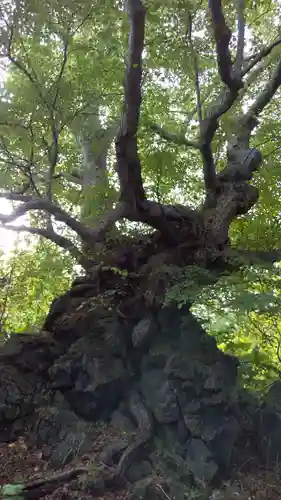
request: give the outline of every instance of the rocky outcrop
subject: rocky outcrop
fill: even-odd
[[[243,418],[244,408],[237,387],[238,360],[221,352],[213,338],[207,335],[188,308],[179,310],[175,307],[140,309],[131,317],[123,315],[119,308],[109,308],[97,303],[96,283],[88,281],[84,283],[76,282],[70,292],[53,303],[43,331],[37,335],[15,335],[1,348],[0,363],[0,417],[2,428],[0,439],[5,440],[31,426],[31,434],[37,445],[56,467],[71,461],[74,457],[90,451],[98,436],[97,427],[102,423],[113,431],[110,443],[103,443],[98,452],[99,461],[114,472],[109,482],[119,476],[136,485],[132,498],[137,498],[138,491],[152,488],[149,478],[157,474],[165,478],[169,492],[177,490],[177,498],[184,498],[184,490],[192,484],[208,483],[228,472],[239,455],[244,438]],[[279,409],[270,406],[268,401],[262,408],[255,408],[252,426],[259,437],[261,452],[271,463],[275,461],[281,450]]]
[[[261,407],[256,410],[254,417],[255,429],[257,437],[258,446],[266,464],[269,467],[275,467],[279,464],[281,457],[281,381],[276,381],[270,388],[266,397]]]

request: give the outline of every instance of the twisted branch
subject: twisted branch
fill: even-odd
[[[128,0],[127,4],[127,8],[130,27],[128,52],[126,64],[126,69],[124,89],[124,109],[120,127],[116,140],[116,145],[117,171],[120,183],[120,201],[124,202],[136,210],[138,203],[145,199],[145,195],[141,173],[141,166],[138,154],[137,141],[137,134],[139,122],[141,99],[142,61],[142,54],[144,46],[145,24],[145,10],[142,4],[141,0]]]

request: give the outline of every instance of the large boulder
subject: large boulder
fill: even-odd
[[[179,418],[179,408],[176,395],[175,388],[173,387],[173,383],[163,371],[154,369],[155,370],[148,370],[143,373],[141,379],[141,387],[147,406],[151,411],[158,422],[167,424],[177,422]]]
[[[35,382],[31,377],[27,376],[23,377],[23,374],[15,367],[11,365],[0,364],[0,422],[4,423],[12,422],[31,413],[33,409],[33,400],[35,389]]]
[[[200,483],[205,482],[212,480],[218,471],[218,466],[213,459],[212,453],[211,452],[206,445],[203,440],[199,439],[191,439],[188,443],[185,458],[186,465],[188,469],[192,472],[194,479]]]
[[[11,334],[8,340],[1,345],[0,354],[0,363],[10,364],[17,367],[18,369],[24,373],[33,373],[42,376],[46,375],[48,369],[53,363],[56,358],[62,354],[63,348],[54,338],[49,332],[43,330],[36,333]]]
[[[128,383],[129,376],[127,371],[121,358],[110,354],[108,347],[101,339],[89,334],[88,336],[80,339],[71,345],[67,353],[56,360],[55,364],[49,369],[49,375],[53,388],[62,392],[72,409],[80,416],[89,420],[94,421],[108,419],[117,407],[124,396]]]
[[[146,404],[158,425],[160,435],[166,436],[174,429],[170,444],[165,441],[165,448],[169,448],[175,462],[179,462],[183,457],[186,463],[188,458],[191,470],[201,478],[212,479],[219,469],[229,469],[241,431],[240,426],[235,415],[235,394],[238,360],[219,351],[213,338],[209,337],[188,310],[182,311],[171,309],[159,311],[158,320],[159,329],[155,331],[149,348],[142,358],[140,386]]]
[[[15,431],[22,431],[26,424],[25,417],[32,415],[35,409],[39,407],[47,398],[49,379],[48,381],[47,370],[52,364],[55,358],[61,354],[61,348],[47,332],[41,332],[37,334],[14,334],[1,346],[0,355],[0,425],[1,429],[0,436],[0,440],[10,440],[14,435]]]
[[[60,467],[71,461],[75,456],[84,454],[90,450],[96,435],[95,428],[77,417],[70,409],[59,409],[55,407],[46,407],[40,409],[36,417],[36,440],[37,444],[43,451],[43,457],[49,459],[53,467]]]
[[[280,462],[281,456],[281,381],[276,381],[269,390],[263,405],[255,414],[255,419],[257,443],[258,446],[268,467],[275,467]]]
[[[119,308],[115,290],[118,281],[118,294],[125,294],[126,279],[111,272],[104,280],[89,279],[76,282],[69,292],[53,302],[44,328],[50,332],[35,336],[12,338],[0,351],[0,423],[4,429],[3,440],[9,433],[9,426],[30,417],[36,442],[54,466],[61,466],[76,456],[90,450],[96,435],[96,422],[110,422],[111,427],[121,432],[99,451],[103,463],[114,468],[125,451],[134,450],[124,462],[126,467],[122,474],[129,482],[136,482],[132,498],[157,499],[159,492],[146,476],[155,477],[159,474],[165,478],[168,495],[181,499],[185,497],[185,489],[196,483],[209,482],[230,469],[243,441],[241,422],[244,408],[237,395],[237,380],[238,360],[221,352],[213,338],[207,335],[188,307],[179,310],[176,306],[144,309],[141,300],[139,306],[134,297],[131,316],[130,309]],[[279,389],[276,385],[269,394],[265,405],[257,411],[257,404],[253,404],[260,449],[263,455],[271,464],[279,458],[281,451]],[[107,298],[116,302],[116,307],[105,305]],[[132,403],[131,394],[138,394],[137,403]]]

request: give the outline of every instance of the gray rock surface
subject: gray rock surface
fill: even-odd
[[[106,345],[89,335],[89,337],[81,338],[72,345],[66,354],[56,360],[55,364],[50,368],[49,373],[53,388],[61,390],[64,394],[66,399],[75,412],[82,417],[92,421],[109,418],[113,411],[116,409],[122,398],[128,382],[128,373],[125,368],[122,359],[110,354]]]
[[[57,468],[77,456],[89,451],[96,437],[96,422],[110,422],[121,445],[116,447],[109,466],[116,464],[129,444],[133,445],[144,433],[142,417],[130,409],[129,394],[136,391],[152,419],[153,425],[151,436],[147,443],[131,455],[126,471],[128,480],[136,483],[131,499],[158,500],[158,493],[148,477],[161,470],[169,483],[169,492],[178,491],[178,499],[184,498],[183,486],[188,489],[193,481],[209,481],[232,466],[233,456],[238,457],[243,435],[241,421],[247,405],[237,395],[236,383],[238,362],[236,358],[222,353],[217,347],[215,340],[206,333],[187,307],[182,310],[172,307],[146,311],[138,307],[135,317],[131,320],[103,306],[97,307],[96,282],[77,284],[69,293],[55,300],[45,324],[50,333],[14,338],[2,347],[0,353],[0,423],[3,430],[0,439],[7,440],[11,427],[18,425],[18,429],[27,417],[34,425],[37,444]],[[262,456],[270,464],[275,464],[281,457],[281,383],[272,386],[263,407],[251,402],[251,415],[255,415],[255,430]],[[102,287],[108,288],[107,280],[98,284]],[[104,454],[112,443],[104,445]],[[118,287],[122,290],[122,276]]]
[[[218,465],[214,462],[213,457],[211,452],[204,443],[201,439],[191,439],[187,445],[187,449],[185,457],[186,465],[190,470],[194,477],[195,481],[202,482],[208,482],[212,480],[215,476],[218,471]]]
[[[85,453],[91,449],[96,433],[94,426],[87,423],[78,418],[71,410],[57,410],[57,408],[47,407],[38,412],[36,427],[36,435],[37,445],[43,449],[43,454],[46,458],[50,459],[53,466],[58,468],[70,462],[76,455],[80,455]]]

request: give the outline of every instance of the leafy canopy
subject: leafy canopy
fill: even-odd
[[[0,50],[5,71],[0,96],[0,195],[17,207],[17,202],[36,198],[45,199],[59,207],[63,212],[38,209],[26,212],[23,224],[12,225],[4,218],[0,218],[8,231],[23,231],[29,235],[24,246],[15,248],[13,254],[1,261],[2,275],[7,278],[1,290],[2,324],[7,331],[19,331],[40,325],[52,298],[66,289],[77,269],[75,264],[83,249],[83,228],[67,218],[65,213],[74,220],[95,227],[118,200],[119,181],[115,166],[114,138],[117,133],[123,108],[124,94],[123,90],[128,31],[127,15],[120,1],[54,0],[26,0],[22,2],[3,1],[0,8]],[[190,147],[198,138],[198,82],[200,89],[200,103],[204,115],[220,94],[221,80],[217,67],[214,34],[206,1],[178,0],[146,0],[146,33],[143,52],[142,101],[138,137],[139,156],[141,160],[143,182],[148,198],[160,204],[187,204],[194,209],[204,200],[204,173],[199,149]],[[195,310],[219,338],[221,345],[251,360],[258,359],[259,366],[278,366],[280,271],[278,266],[262,273],[255,267],[225,277],[205,294],[189,286],[192,274],[186,269],[170,295],[180,302],[187,300],[186,293],[194,293],[197,300]],[[233,221],[230,230],[231,245],[253,251],[278,249],[280,245],[280,151],[281,137],[280,114],[281,95],[279,88],[259,117],[259,126],[252,134],[252,146],[262,151],[263,167],[255,174],[252,184],[259,188],[259,201],[249,212]],[[218,172],[225,168],[227,140],[236,132],[238,116],[250,106],[264,88],[281,57],[280,30],[281,2],[267,0],[261,1],[245,0],[245,37],[244,58],[247,65],[266,47],[276,44],[245,77],[244,86],[234,104],[221,118],[219,127],[212,141],[212,151]],[[237,23],[237,1],[225,1],[223,5],[225,19],[233,34],[229,47],[231,55],[235,57],[238,34]],[[133,234],[146,232],[145,226],[122,220],[118,225],[120,233]]]

